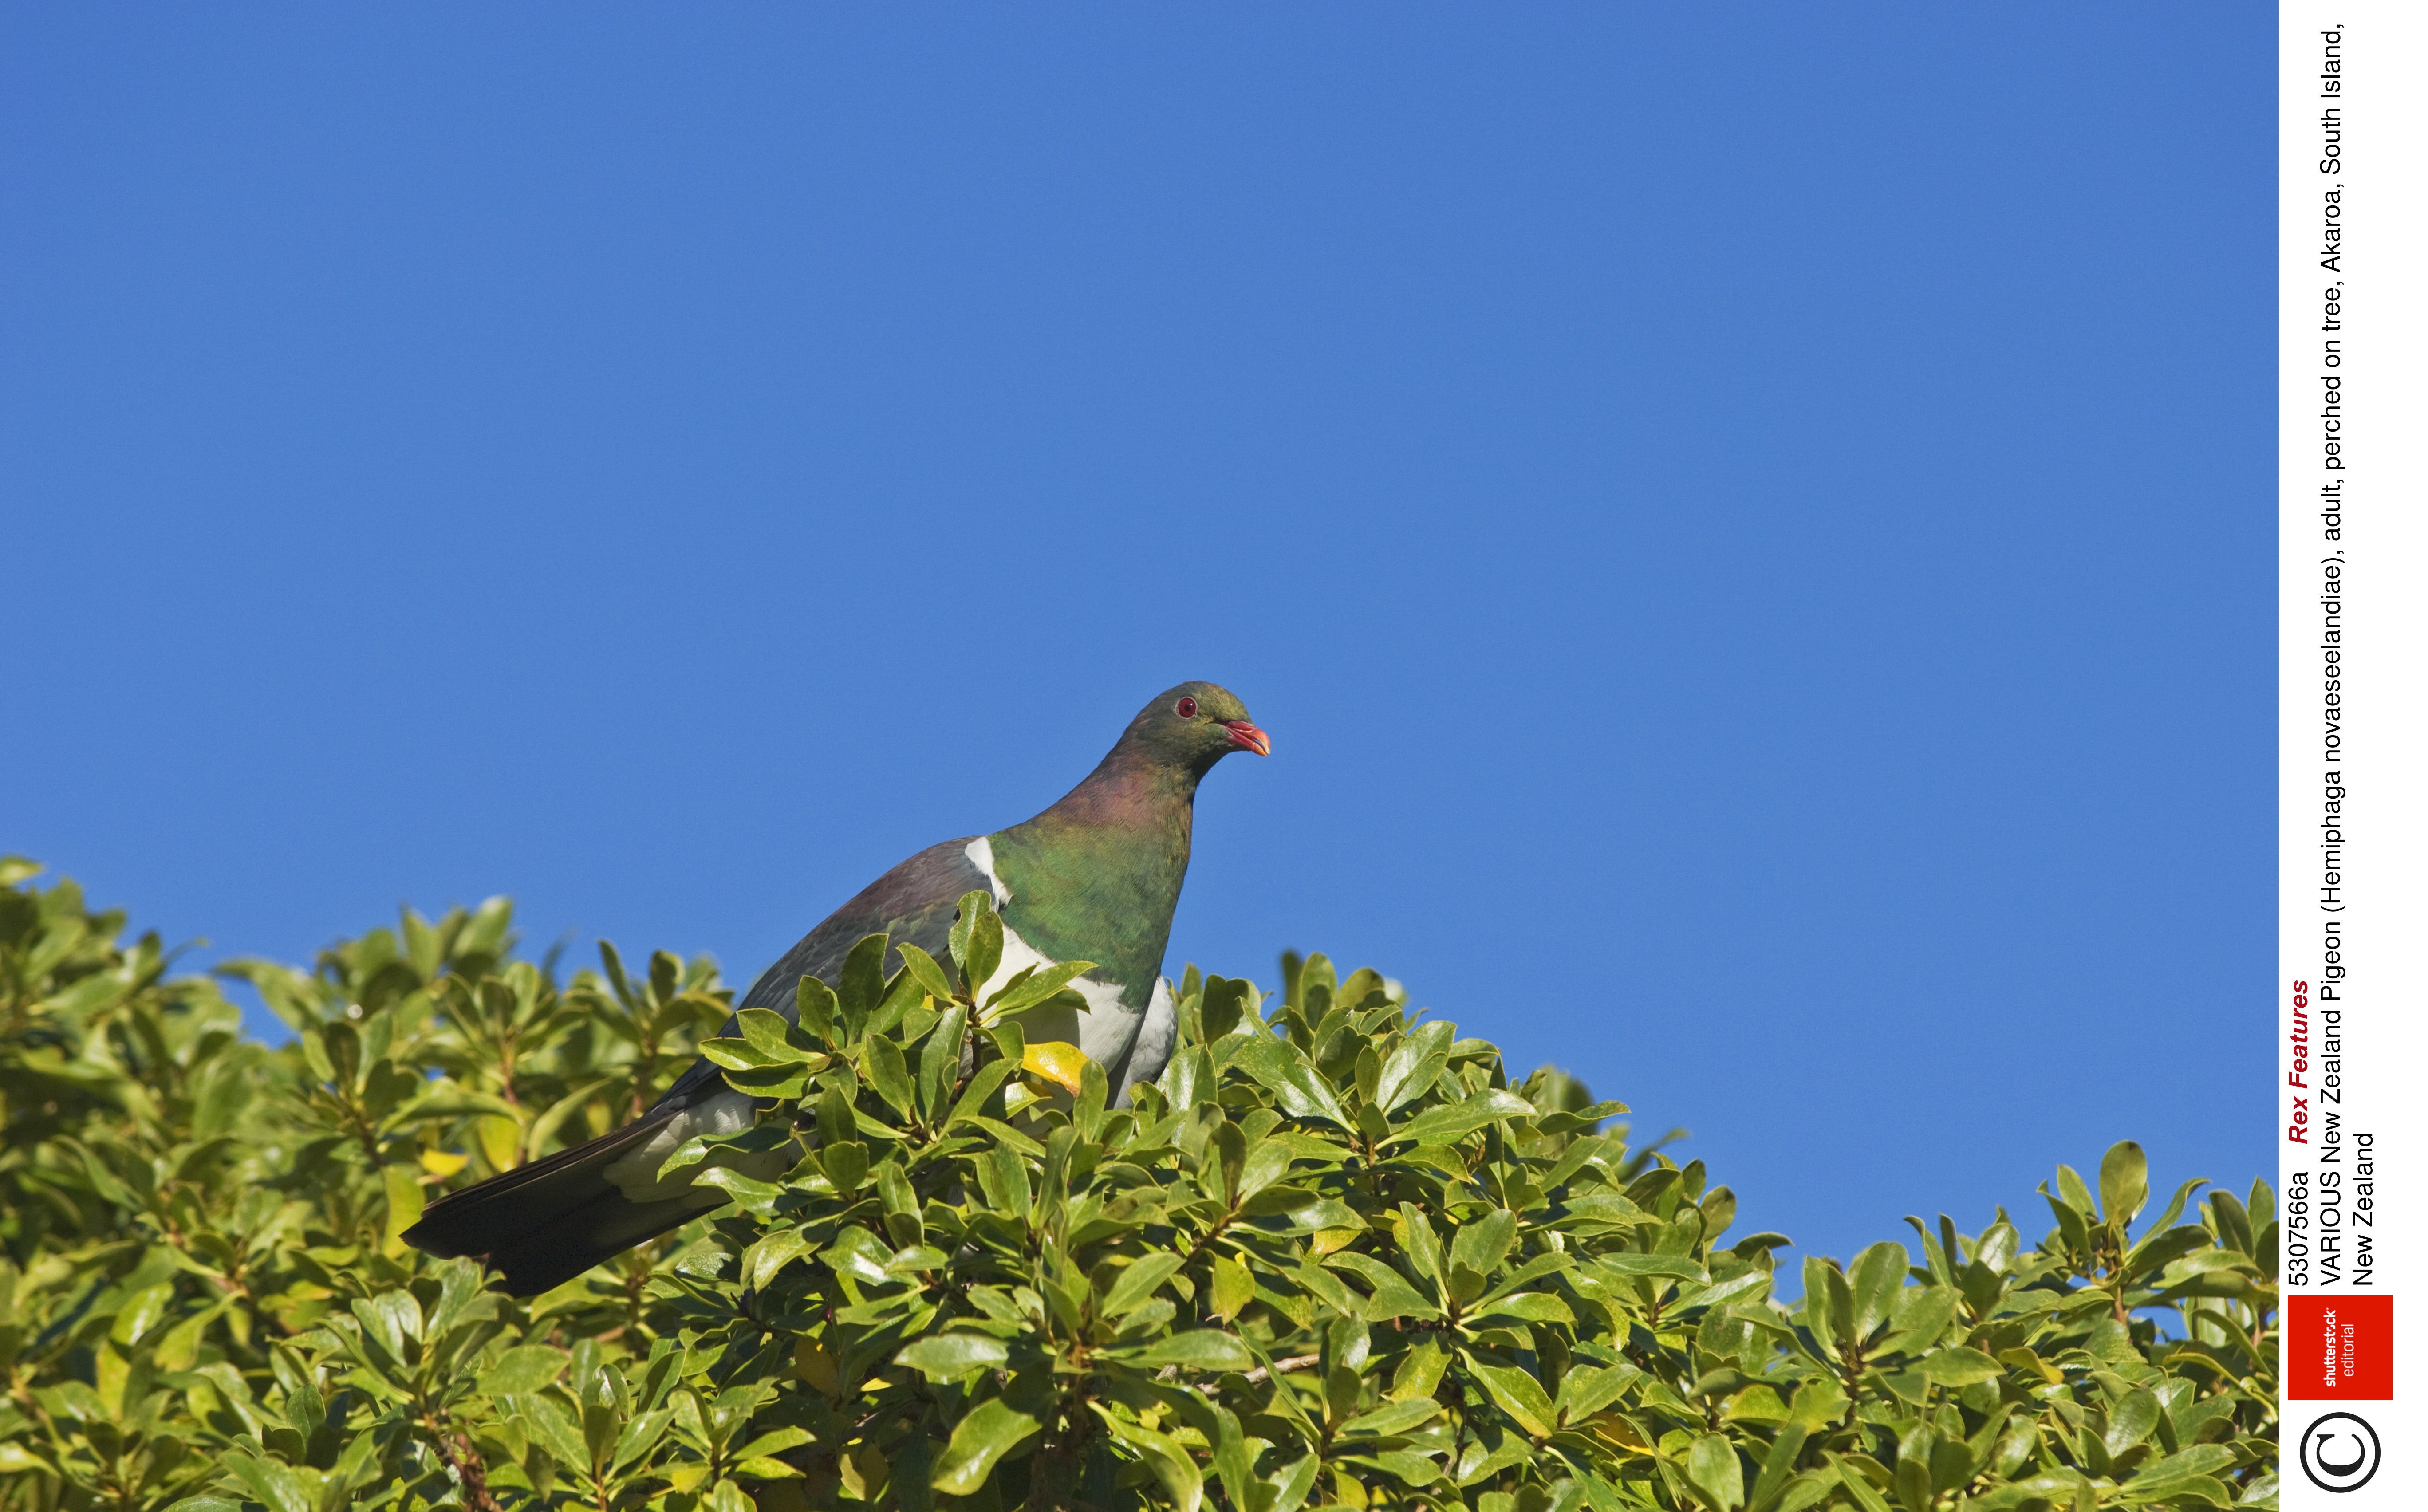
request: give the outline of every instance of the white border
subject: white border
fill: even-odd
[[[2292,1508],[2428,1505],[2428,1438],[2414,1425],[2428,1381],[2428,1354],[2407,1344],[2420,1336],[2420,1298],[2409,1290],[2412,1113],[2428,1090],[2412,1082],[2428,1006],[2428,731],[2420,715],[2428,655],[2428,403],[2420,357],[2428,351],[2428,246],[2420,211],[2428,188],[2428,11],[2420,4],[2283,2],[2279,13],[2280,964],[2273,1107],[2285,1258],[2283,1295],[2394,1295],[2393,1398],[2373,1404],[2292,1400],[2289,1359],[2283,1422],[2282,1505]],[[2295,1178],[2321,1196],[2321,1142],[2293,1142],[2294,982],[2322,982],[2326,666],[2321,645],[2323,559],[2342,551],[2342,1057],[2329,1066],[2316,1001],[2305,1020],[2312,1133],[2320,1132],[2319,1083],[2329,1069],[2341,1076],[2341,1274],[2331,1280],[2318,1264],[2323,1202],[2295,1213]],[[2383,1460],[2366,1486],[2338,1494],[2317,1487],[2299,1466],[2301,1438],[2316,1418],[2350,1406],[2375,1429]],[[2342,540],[2326,541],[2320,502],[2324,463],[2322,293],[2331,281],[2342,287]],[[2363,1284],[2353,1263],[2356,1133],[2372,1136],[2373,1271]],[[2321,268],[2326,188],[2340,184],[2345,253],[2337,271]],[[2341,30],[2342,100],[2321,97],[2322,31]],[[2322,109],[2340,106],[2339,171],[2326,174]],[[2293,1264],[2303,1240],[2311,1253],[2306,1275]]]

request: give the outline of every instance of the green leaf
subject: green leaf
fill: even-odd
[[[768,1065],[825,1065],[827,1059],[821,1045],[778,1012],[762,1008],[746,1008],[735,1015],[744,1039],[765,1058],[761,1063]]]
[[[890,1037],[873,1036],[862,1043],[861,1065],[868,1084],[896,1114],[907,1120],[914,1116],[915,1099],[911,1081],[899,1045]]]
[[[2129,1140],[2117,1142],[2104,1156],[2100,1170],[2101,1218],[2121,1226],[2129,1223],[2147,1202],[2147,1158],[2141,1144]]]
[[[761,1435],[731,1453],[735,1458],[753,1458],[777,1454],[814,1441],[815,1436],[806,1429],[795,1426],[781,1428]]]
[[[1292,1464],[1275,1480],[1273,1500],[1266,1512],[1295,1512],[1304,1503],[1314,1486],[1321,1467],[1320,1454],[1309,1453]]]
[[[1245,1265],[1226,1256],[1217,1255],[1212,1262],[1210,1310],[1213,1316],[1228,1321],[1235,1318],[1255,1297],[1254,1276]]]
[[[1686,1477],[1701,1501],[1717,1509],[1742,1508],[1745,1499],[1742,1465],[1735,1449],[1725,1436],[1709,1432],[1694,1439],[1685,1455]]]
[[[1572,1109],[1563,1109],[1545,1113],[1536,1122],[1536,1131],[1541,1134],[1559,1135],[1581,1131],[1593,1132],[1608,1118],[1631,1112],[1630,1105],[1615,1100],[1606,1100]],[[1715,1235],[1725,1230],[1727,1224],[1715,1222],[1709,1232]],[[1719,1187],[1715,1192],[1726,1192],[1728,1189]]]
[[[732,1071],[756,1070],[782,1064],[774,1060],[763,1051],[746,1039],[720,1037],[704,1040],[697,1047],[701,1056],[721,1068]]]
[[[883,963],[887,951],[886,935],[881,931],[865,935],[855,942],[837,976],[833,1005],[837,1020],[849,1026],[854,1034],[870,1031],[887,989]]]
[[[1471,1372],[1503,1412],[1507,1413],[1530,1437],[1538,1440],[1549,1437],[1557,1423],[1557,1415],[1542,1385],[1530,1373],[1515,1367],[1482,1364],[1469,1356]]]
[[[1367,1283],[1372,1293],[1361,1314],[1368,1322],[1382,1322],[1400,1317],[1440,1318],[1441,1308],[1419,1293],[1390,1267],[1368,1256],[1346,1251],[1327,1257],[1323,1263],[1334,1269],[1353,1272]]]
[[[1923,1357],[1921,1368],[1926,1379],[1939,1386],[1960,1388],[2003,1377],[2007,1371],[1998,1361],[1983,1352],[1965,1346],[1949,1346],[1932,1352]]]
[[[746,1209],[763,1216],[785,1192],[783,1188],[749,1178],[727,1167],[712,1167],[693,1178],[693,1186],[712,1188],[722,1191]]]
[[[947,1127],[980,1117],[990,1098],[995,1094],[1018,1066],[1017,1060],[996,1060],[980,1066],[964,1088],[945,1122]]]
[[[929,1476],[931,1488],[950,1495],[964,1496],[976,1493],[1003,1455],[1040,1431],[1040,1420],[1011,1408],[1000,1398],[989,1398],[968,1412],[954,1428],[945,1450]]]
[[[2163,1268],[2181,1257],[2207,1247],[2213,1241],[2207,1229],[2196,1224],[2183,1224],[2152,1233],[2127,1252],[2122,1270],[2127,1277],[2139,1276]]]
[[[1232,1508],[1249,1508],[1255,1505],[1252,1488],[1254,1485],[1253,1457],[1236,1414],[1220,1406],[1213,1409],[1217,1423],[1212,1461]]]
[[[947,947],[950,958],[958,963],[966,961],[972,939],[979,917],[993,912],[993,899],[992,892],[983,888],[964,893],[957,902],[954,921],[948,931]],[[972,980],[973,987],[983,978]]]
[[[1448,1049],[1455,1035],[1454,1025],[1437,1021],[1418,1027],[1393,1044],[1381,1062],[1372,1105],[1386,1114],[1429,1090],[1448,1062]]]
[[[2160,1492],[2195,1477],[2210,1475],[2237,1464],[2239,1456],[2234,1449],[2220,1444],[2202,1444],[2148,1463],[2132,1475],[2125,1487],[2128,1494],[2138,1497]]]
[[[2089,1257],[2092,1248],[2086,1215],[2088,1207],[2078,1208],[2073,1203],[2046,1193],[2043,1187],[2043,1192],[2069,1248],[2076,1257]]]
[[[1860,1456],[1843,1455],[1834,1458],[1840,1483],[1856,1504],[1866,1512],[1891,1512],[1890,1504],[1856,1462]]]
[[[1604,1368],[1573,1369],[1563,1375],[1556,1404],[1561,1422],[1574,1423],[1595,1414],[1617,1400],[1644,1372],[1624,1362]]]
[[[1426,1214],[1412,1203],[1403,1203],[1399,1210],[1399,1222],[1394,1227],[1403,1251],[1420,1275],[1439,1286],[1447,1274],[1436,1236]]]
[[[1435,1339],[1426,1339],[1408,1351],[1392,1377],[1386,1397],[1391,1400],[1415,1400],[1433,1396],[1449,1361],[1449,1352]]]
[[[1294,1153],[1288,1141],[1269,1137],[1246,1152],[1238,1175],[1236,1197],[1241,1202],[1271,1186],[1286,1174]]]
[[[917,985],[940,1003],[955,1001],[956,994],[942,965],[921,948],[904,941],[897,947],[906,971]]]
[[[1432,1485],[1443,1477],[1442,1468],[1427,1454],[1411,1450],[1385,1450],[1349,1461],[1352,1465],[1369,1463],[1409,1485],[1421,1487]],[[1579,1496],[1562,1494],[1555,1490],[1553,1499],[1546,1504],[1547,1512],[1574,1512],[1584,1504]],[[1575,1487],[1576,1482],[1559,1482],[1560,1487]]]
[[[745,1255],[741,1270],[743,1284],[747,1290],[762,1290],[790,1262],[811,1253],[814,1242],[798,1228],[783,1227],[769,1230],[751,1245]]]
[[[1164,1283],[1181,1268],[1182,1257],[1165,1250],[1142,1257],[1124,1268],[1107,1291],[1100,1312],[1106,1318],[1118,1319],[1144,1305]]]
[[[1574,1314],[1564,1301],[1551,1293],[1521,1291],[1503,1296],[1479,1306],[1474,1315],[1479,1323],[1485,1319],[1505,1318],[1530,1323],[1571,1323],[1575,1322]]]
[[[989,1336],[966,1333],[947,1333],[926,1337],[902,1349],[895,1356],[896,1362],[938,1381],[955,1379],[975,1371],[1003,1368],[1009,1356],[1005,1341]]]
[[[123,1345],[134,1345],[150,1333],[166,1314],[176,1294],[174,1282],[162,1282],[137,1290],[119,1305],[118,1313],[108,1333],[111,1340]]]
[[[957,920],[950,933],[950,947],[969,992],[975,994],[994,974],[1001,961],[1004,940],[1003,926],[993,908],[992,894],[981,890],[969,893],[960,899]]]
[[[1347,1130],[1355,1126],[1319,1071],[1289,1042],[1270,1036],[1240,1039],[1231,1061],[1273,1093],[1277,1103],[1294,1117],[1325,1119]]]
[[[2154,1235],[2167,1229],[2175,1224],[2191,1193],[2200,1187],[2207,1184],[2207,1178],[2190,1178],[2180,1185],[2160,1215],[2149,1224],[2147,1231]]]
[[[857,1189],[870,1169],[870,1159],[866,1144],[859,1141],[840,1141],[826,1145],[820,1153],[820,1164],[838,1192],[848,1193]]]
[[[2108,1425],[2102,1443],[2111,1456],[2121,1454],[2148,1438],[2157,1426],[2161,1412],[2156,1395],[2145,1389],[2130,1390],[2109,1409]]]
[[[1459,1225],[1454,1234],[1449,1258],[1453,1269],[1464,1267],[1483,1276],[1498,1268],[1515,1241],[1518,1220],[1516,1212],[1504,1208],[1493,1210],[1476,1221]]]
[[[936,1122],[960,1071],[968,1011],[958,1004],[944,1012],[928,1035],[921,1052],[918,1076],[919,1112],[930,1124]]]
[[[1141,1348],[1130,1358],[1142,1367],[1174,1366],[1206,1372],[1247,1371],[1255,1368],[1257,1360],[1242,1341],[1231,1334],[1215,1329],[1192,1329],[1177,1333]]]
[[[566,1465],[586,1469],[592,1464],[589,1450],[570,1412],[552,1395],[539,1395],[523,1399],[515,1405],[517,1419],[551,1456]]]
[[[1202,990],[1200,1019],[1203,1034],[1208,1043],[1232,1034],[1241,1022],[1244,1015],[1253,1012],[1255,989],[1247,980],[1213,977],[1206,979]]]
[[[1853,1306],[1851,1335],[1856,1341],[1867,1339],[1888,1318],[1911,1264],[1911,1257],[1901,1243],[1885,1241],[1868,1247],[1859,1255],[1847,1276]]]
[[[1097,966],[1093,961],[1074,960],[1032,969],[1015,983],[1009,983],[989,999],[990,1023],[1035,1007],[1055,997],[1065,986]]]
[[[315,1512],[315,1500],[300,1475],[273,1462],[241,1452],[229,1455],[223,1462],[230,1474],[255,1499],[274,1512]]]
[[[1878,1354],[1922,1354],[1937,1342],[1953,1320],[1961,1298],[1952,1286],[1904,1287],[1895,1298],[1890,1310],[1890,1336],[1882,1341]]]
[[[411,1294],[393,1290],[351,1302],[350,1309],[396,1361],[402,1362],[408,1358],[407,1339],[418,1339],[421,1329],[420,1310]]]
[[[425,1206],[418,1167],[399,1163],[384,1166],[382,1174],[386,1205],[386,1239],[389,1244],[397,1243],[405,1230],[418,1223]]]
[[[484,1115],[518,1117],[517,1108],[494,1095],[458,1087],[443,1080],[434,1085],[431,1091],[409,1101],[388,1116],[388,1126],[400,1128],[415,1124]]]
[[[1429,1109],[1391,1133],[1385,1145],[1453,1143],[1485,1126],[1503,1119],[1534,1116],[1535,1109],[1524,1099],[1505,1091],[1493,1088]]]
[[[1443,1410],[1439,1403],[1428,1397],[1391,1403],[1377,1409],[1351,1419],[1340,1426],[1338,1432],[1342,1437],[1358,1436],[1377,1438],[1398,1436],[1429,1421]]]
[[[824,981],[813,976],[804,975],[796,980],[796,1000],[797,1022],[800,1031],[816,1041],[829,1045],[838,1044],[836,1026],[838,1019],[836,995]]]
[[[723,1076],[729,1086],[758,1097],[798,1099],[809,1090],[811,1075],[822,1068],[826,1058],[820,1057],[818,1065],[765,1066],[750,1068],[727,1068]]]
[[[1138,1450],[1171,1499],[1174,1512],[1199,1512],[1203,1499],[1202,1475],[1192,1456],[1167,1437],[1130,1421],[1092,1400],[1088,1404],[1115,1437]]]
[[[1360,1230],[1366,1225],[1355,1210],[1336,1198],[1320,1198],[1313,1202],[1304,1203],[1287,1208],[1290,1226],[1283,1232],[1312,1233],[1326,1230]],[[1298,1200],[1290,1194],[1301,1189],[1276,1187],[1260,1193],[1253,1207],[1267,1213],[1281,1202]]]
[[[551,1385],[564,1371],[567,1357],[564,1351],[541,1344],[524,1344],[506,1350],[481,1378],[481,1390],[492,1395],[523,1395],[539,1391]]]
[[[1800,1422],[1791,1422],[1779,1428],[1748,1496],[1748,1504],[1756,1508],[1770,1508],[1790,1504],[1801,1506],[1819,1501],[1826,1492],[1827,1482],[1815,1474],[1810,1483],[1813,1493],[1800,1502],[1781,1494],[1796,1475],[1796,1465],[1809,1436],[1809,1430]]]
[[[1170,1108],[1185,1112],[1211,1099],[1219,1084],[1211,1055],[1204,1045],[1184,1046],[1173,1054],[1157,1083]]]
[[[2079,1213],[2088,1217],[2095,1213],[2096,1208],[2089,1189],[2077,1172],[2068,1165],[2061,1164],[2058,1167],[2059,1195]]]

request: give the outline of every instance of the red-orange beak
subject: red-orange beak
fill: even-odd
[[[1249,749],[1261,756],[1270,756],[1271,748],[1271,739],[1267,733],[1246,720],[1224,721],[1224,726],[1235,748]]]

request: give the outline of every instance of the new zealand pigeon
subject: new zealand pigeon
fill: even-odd
[[[1214,764],[1236,749],[1270,754],[1270,740],[1227,689],[1192,681],[1170,689],[1141,710],[1091,774],[1059,801],[1027,822],[985,836],[952,839],[910,856],[849,900],[769,967],[736,1006],[772,1009],[795,1019],[798,978],[812,975],[835,986],[847,951],[863,936],[880,931],[943,958],[960,897],[989,889],[1006,929],[1001,965],[979,997],[1025,966],[1079,959],[1098,965],[1072,983],[1089,1006],[1053,1020],[1032,1013],[1022,1022],[1028,1040],[1069,1042],[1103,1067],[1119,1098],[1159,1074],[1172,1051],[1176,1025],[1170,986],[1159,972],[1189,852],[1194,789]],[[523,1166],[437,1201],[402,1238],[435,1257],[481,1256],[518,1296],[542,1291],[727,1201],[718,1188],[691,1186],[689,1171],[661,1182],[656,1173],[666,1156],[694,1135],[735,1132],[754,1121],[758,1103],[701,1059],[640,1120],[594,1141]]]

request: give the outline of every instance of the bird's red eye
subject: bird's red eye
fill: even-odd
[[[1178,699],[1174,707],[1176,715],[1185,719],[1190,719],[1196,716],[1198,710],[1197,701],[1191,697],[1185,696]]]

